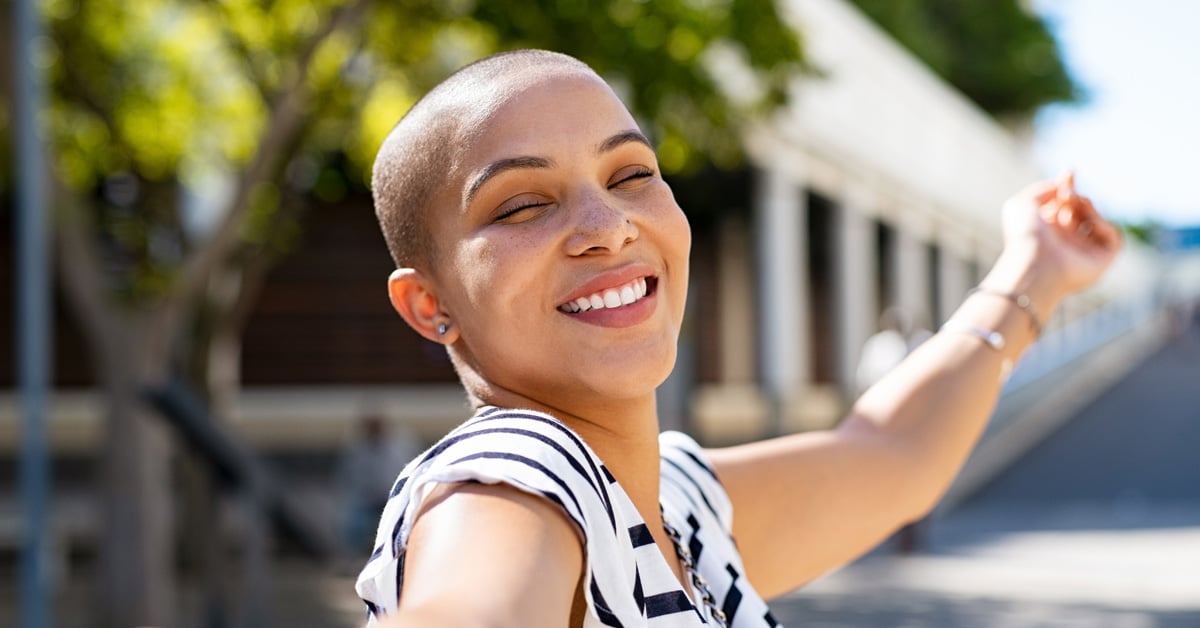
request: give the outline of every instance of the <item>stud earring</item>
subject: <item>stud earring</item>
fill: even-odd
[[[437,334],[444,336],[447,332],[448,328],[447,324],[443,322],[437,325]]]

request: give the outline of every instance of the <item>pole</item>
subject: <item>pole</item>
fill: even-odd
[[[50,580],[48,570],[49,539],[46,533],[49,469],[46,441],[46,419],[49,366],[49,294],[44,164],[44,156],[38,116],[42,109],[42,94],[36,47],[41,39],[40,20],[34,0],[18,0],[15,4],[15,47],[16,135],[14,168],[18,171],[17,182],[16,235],[18,283],[16,325],[18,365],[23,421],[20,473],[23,509],[26,514],[20,573],[21,627],[26,628],[45,628],[51,625],[49,601]]]

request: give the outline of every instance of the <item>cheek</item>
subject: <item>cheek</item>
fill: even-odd
[[[676,316],[681,319],[687,296],[691,242],[690,225],[685,215],[675,202],[673,196],[658,220],[663,238],[663,249],[673,280],[672,291],[675,296],[673,304]]]
[[[690,256],[691,236],[690,225],[684,213],[675,201],[667,187],[654,205],[659,209],[654,217],[656,229],[662,236],[662,245],[667,253],[668,261],[680,266],[674,269],[675,273],[681,272],[686,279],[688,257]]]
[[[455,255],[457,267],[464,269],[462,275],[466,301],[478,312],[485,313],[484,318],[501,317],[531,303],[532,291],[538,282],[537,264],[538,256],[544,254],[546,244],[533,233],[520,233],[514,230],[499,236],[495,234],[465,239],[457,246]]]

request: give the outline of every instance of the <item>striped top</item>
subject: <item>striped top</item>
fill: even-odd
[[[708,625],[706,609],[696,607],[689,599],[701,600],[693,590],[686,595],[634,505],[598,457],[577,434],[553,416],[533,411],[485,407],[407,466],[397,478],[381,519],[374,551],[356,582],[356,590],[367,606],[369,627],[380,617],[396,610],[403,573],[405,548],[415,512],[436,483],[470,481],[505,484],[544,497],[560,507],[579,528],[585,540],[586,598],[588,606],[584,627],[692,627]],[[666,432],[660,435],[661,467],[660,499],[664,514],[679,531],[732,628],[778,626],[764,602],[743,576],[744,568],[731,535],[732,504],[696,442],[680,432]]]

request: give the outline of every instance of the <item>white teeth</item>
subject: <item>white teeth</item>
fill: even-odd
[[[621,304],[624,305],[628,305],[634,302],[637,298],[633,286],[627,285],[621,288],[620,296]]]
[[[561,305],[559,309],[568,313],[578,313],[596,309],[617,308],[634,303],[647,295],[648,289],[646,279],[643,277],[616,288],[609,289],[602,292],[579,298]]]

